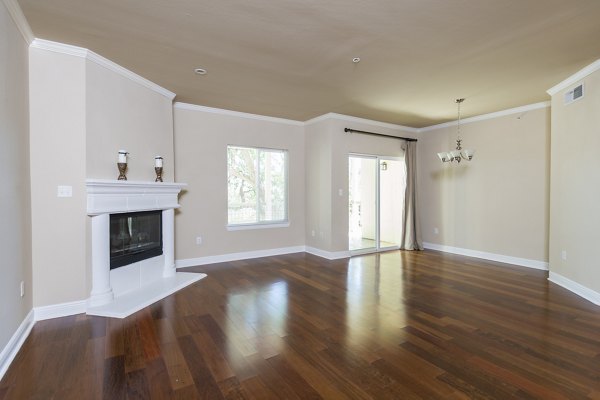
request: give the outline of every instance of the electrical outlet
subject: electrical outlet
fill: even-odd
[[[340,197],[343,196],[343,189],[338,189],[338,194]]]
[[[23,297],[24,297],[25,293],[25,285],[24,281],[21,281],[20,284],[20,296]]]
[[[561,256],[562,260],[567,260],[567,252],[566,250],[562,250],[561,252]]]
[[[200,236],[196,237],[196,243],[197,245],[201,245],[202,243],[202,238],[203,237]]]
[[[439,228],[435,227],[433,230],[434,234],[437,235],[439,234]]]
[[[315,237],[316,234],[315,230],[312,230],[311,233],[312,237]]]

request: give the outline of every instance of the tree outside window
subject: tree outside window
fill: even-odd
[[[228,225],[271,223],[287,222],[287,151],[268,149],[233,146],[228,146]]]

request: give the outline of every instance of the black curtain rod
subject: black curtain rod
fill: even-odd
[[[352,129],[350,128],[344,128],[344,132],[348,132],[366,134],[370,135],[386,137],[404,140],[411,142],[415,142],[418,140],[413,138],[402,137],[384,134],[365,131]]]

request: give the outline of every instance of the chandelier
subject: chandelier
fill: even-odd
[[[460,110],[461,104],[465,99],[463,98],[454,100],[457,104],[458,111],[457,126],[457,130],[456,149],[448,152],[444,152],[436,153],[442,162],[451,162],[455,161],[459,164],[463,159],[468,161],[472,160],[475,151],[471,149],[463,149],[461,146],[462,139],[460,137],[460,129],[461,115]]]

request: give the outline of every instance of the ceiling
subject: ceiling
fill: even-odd
[[[454,98],[466,97],[461,110],[466,117],[549,100],[545,91],[600,57],[600,1],[593,0],[214,0],[18,0],[36,37],[87,48],[127,68],[177,94],[176,101],[301,121],[332,112],[414,127],[428,126],[457,118]],[[196,75],[193,70],[200,67],[209,71],[205,76]],[[362,58],[358,64],[352,62],[353,56]]]

